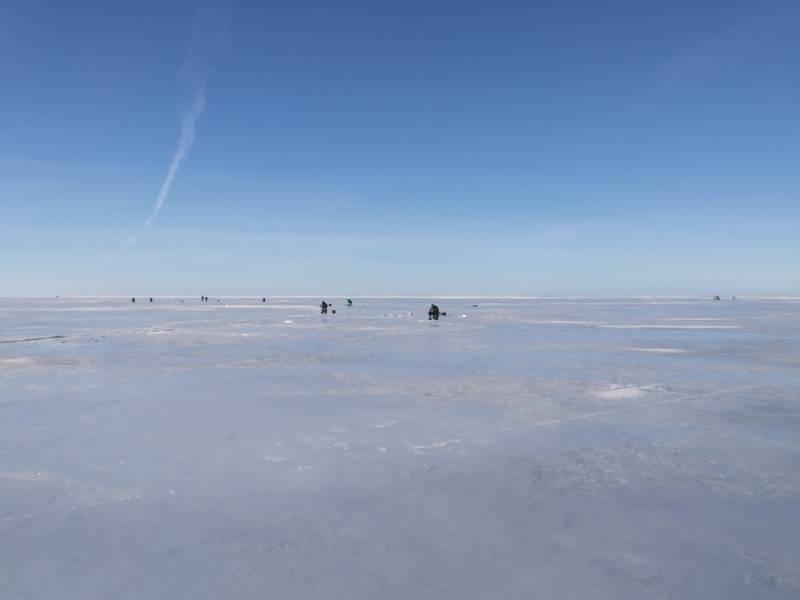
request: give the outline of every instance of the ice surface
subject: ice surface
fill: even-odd
[[[790,298],[714,302],[700,299],[357,299],[352,310],[333,298],[336,315],[320,316],[314,299],[226,299],[205,304],[196,299],[157,299],[153,304],[117,299],[0,300],[0,599],[307,598],[800,598],[800,301]],[[450,315],[431,323],[424,318],[431,300]]]

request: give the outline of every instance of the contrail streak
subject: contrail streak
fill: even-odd
[[[181,165],[188,155],[195,138],[195,124],[205,108],[205,88],[202,84],[196,93],[193,104],[183,117],[181,133],[178,145],[160,189],[154,208],[145,221],[141,229],[133,235],[113,253],[117,254],[135,242],[143,230],[149,226],[155,220],[168,198],[170,191]]]
[[[205,91],[202,87],[196,95],[194,103],[183,119],[181,135],[178,146],[158,195],[155,207],[145,222],[144,227],[149,226],[159,213],[167,198],[181,164],[186,158],[195,138],[195,122],[204,110],[205,104]]]

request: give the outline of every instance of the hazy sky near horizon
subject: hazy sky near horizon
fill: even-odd
[[[109,1],[0,0],[0,295],[139,294],[530,294],[535,295],[800,294],[800,4],[794,1],[545,2],[401,1]]]

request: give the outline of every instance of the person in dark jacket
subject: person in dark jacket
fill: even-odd
[[[348,307],[352,307],[352,301],[349,297],[347,300],[347,305]]]
[[[132,297],[131,299],[131,303],[135,303],[135,298]]]
[[[428,311],[428,320],[438,320],[440,315],[440,310],[438,306],[432,303]]]
[[[322,315],[326,315],[328,311],[328,304],[327,302],[323,300],[320,305],[321,313]]]

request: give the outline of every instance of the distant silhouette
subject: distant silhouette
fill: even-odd
[[[153,302],[153,298],[151,296],[149,299],[150,304],[151,303]]]
[[[428,320],[438,320],[440,315],[440,310],[438,306],[432,303],[428,311]]]
[[[352,307],[352,301],[349,297],[347,300],[347,305],[348,307]]]
[[[135,303],[135,298],[132,297],[131,299],[131,303]]]
[[[328,311],[328,306],[329,306],[327,302],[323,300],[320,305],[321,313],[322,315],[326,315]]]
[[[266,298],[264,298],[266,297],[262,298],[262,303],[265,303],[266,302]]]

